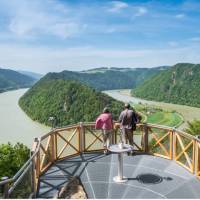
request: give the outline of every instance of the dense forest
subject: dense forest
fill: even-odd
[[[200,64],[179,63],[175,65],[167,70],[165,70],[154,76],[150,79],[146,81],[135,89],[132,90],[132,95],[149,100],[153,100],[173,103],[187,105],[191,106],[200,107]]]
[[[6,176],[10,178],[14,176],[17,172],[24,164],[28,159],[30,155],[30,150],[24,145],[22,143],[18,143],[14,145],[13,145],[9,143],[7,144],[0,144],[0,177],[4,177]]]
[[[12,70],[6,69],[4,69],[0,68],[0,92],[3,92],[8,90],[21,88],[28,87],[29,87],[34,84],[35,80],[34,78],[28,76]]]
[[[121,89],[129,89],[135,87],[140,84],[145,80],[156,74],[162,70],[166,69],[168,67],[147,68],[137,68],[133,69],[129,68],[109,68],[101,67],[103,68],[98,68],[80,72],[64,71],[60,73],[49,73],[44,77],[47,79],[58,79],[73,80],[77,80],[81,82],[98,90]]]
[[[57,79],[49,79],[49,75],[45,76],[39,81],[20,98],[19,103],[22,109],[33,119],[45,124],[49,125],[51,124],[48,120],[50,116],[54,116],[57,121],[57,126],[62,126],[75,123],[82,121],[85,122],[90,121],[94,121],[97,116],[101,113],[102,109],[106,106],[110,107],[113,114],[114,119],[117,119],[120,112],[123,106],[122,102],[117,101],[110,97],[97,91],[96,90],[77,81]]]

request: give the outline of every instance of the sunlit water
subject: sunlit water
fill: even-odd
[[[18,104],[19,99],[28,89],[18,89],[20,90],[11,91],[3,93],[0,93],[0,143],[5,143],[10,142],[12,143],[21,142],[25,144],[30,147],[31,147],[34,138],[45,134],[50,131],[50,127],[47,127],[30,119],[21,109]],[[185,117],[185,121],[190,120],[196,119],[200,119],[200,108],[196,108],[192,107],[179,105],[163,103],[159,102],[147,101],[122,94],[118,91],[107,91],[104,92],[116,99],[126,102],[132,102],[137,103],[139,102],[151,104],[158,105],[167,109],[173,109],[180,113]],[[185,127],[186,123],[185,122],[181,128]]]
[[[11,91],[3,93],[0,93],[0,143],[5,143],[10,142],[12,143],[21,142],[25,144],[30,147],[31,147],[34,138],[42,135],[48,132],[49,132],[50,128],[33,121],[22,111],[18,104],[18,101],[21,96],[28,90],[26,89],[18,89],[20,90]]]

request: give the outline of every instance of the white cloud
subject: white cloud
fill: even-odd
[[[143,16],[149,11],[144,7],[136,7],[136,11],[134,15],[134,16],[138,17]]]
[[[66,38],[74,35],[78,33],[82,28],[78,21],[70,17],[70,9],[58,2],[59,1],[43,0],[44,1],[38,0],[31,1],[23,0],[7,1],[3,0],[4,4],[3,3],[4,9],[8,10],[9,19],[8,28],[11,33],[19,37],[34,37],[42,35],[50,35],[56,36],[62,38]]]
[[[186,17],[186,15],[181,13],[182,14],[179,14],[175,15],[175,18],[180,19],[182,19]]]
[[[192,38],[188,39],[193,42],[200,42],[200,37],[194,37]]]
[[[79,31],[82,28],[77,24],[72,22],[66,23],[68,22],[63,22],[59,23],[55,23],[54,25],[47,27],[46,31],[49,33],[53,34],[53,35],[61,37],[61,38],[65,38],[76,35]]]
[[[178,42],[173,41],[169,41],[171,42],[168,42],[169,46],[173,47],[177,47],[178,46]]]
[[[90,68],[105,66],[112,67],[152,67],[163,65],[171,65],[175,64],[179,62],[185,62],[200,63],[200,58],[198,53],[200,49],[199,45],[194,46],[190,46],[183,48],[173,47],[175,48],[159,49],[128,50],[118,49],[97,49],[89,46],[72,48],[58,49],[55,48],[35,47],[18,46],[11,44],[4,45],[0,44],[0,66],[6,68],[10,68],[14,65],[13,69],[29,70],[37,72],[44,73],[51,71],[74,70],[82,70]]]
[[[121,1],[112,1],[111,3],[110,1],[110,6],[107,10],[107,11],[115,13],[119,12],[124,9],[129,7],[130,6],[126,3]]]

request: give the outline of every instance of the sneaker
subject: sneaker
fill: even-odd
[[[104,150],[104,155],[108,155],[109,154],[108,150]]]
[[[130,156],[133,156],[137,154],[134,152],[129,153],[132,155]]]

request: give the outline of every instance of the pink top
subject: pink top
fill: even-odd
[[[98,129],[110,130],[113,129],[113,124],[112,117],[111,113],[104,113],[100,115],[96,120],[95,128]]]

